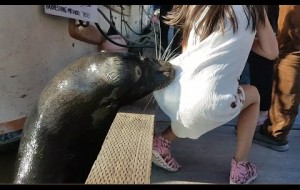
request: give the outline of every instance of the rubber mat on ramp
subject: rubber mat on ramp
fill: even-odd
[[[117,114],[114,120],[106,138],[102,146],[102,148],[94,164],[86,181],[86,184],[150,184],[151,166],[152,145],[153,141],[155,108],[156,103],[152,95],[144,98],[132,104],[121,108]]]

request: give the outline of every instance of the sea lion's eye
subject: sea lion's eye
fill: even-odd
[[[139,66],[136,66],[135,69],[135,81],[136,81],[141,77],[142,73],[142,72]]]

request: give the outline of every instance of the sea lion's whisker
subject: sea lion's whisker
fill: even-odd
[[[154,94],[152,94],[144,109],[143,112],[145,112],[149,105],[154,96],[152,95]]]
[[[179,30],[177,30],[175,34],[173,36],[165,51],[163,55],[162,60],[166,61],[170,60],[170,56],[172,56],[173,59],[176,55],[177,56],[178,55],[173,53],[181,46],[176,47],[172,52],[171,50],[171,46],[174,42],[174,40],[176,36],[177,34],[178,36]]]
[[[156,29],[154,21],[152,24],[154,35],[155,50],[155,55],[157,60],[158,59],[159,61],[159,56],[161,55],[158,55],[157,48],[157,36]]]
[[[175,48],[170,54],[166,56],[164,60],[166,61],[170,60],[174,58],[179,54],[175,53],[178,48],[180,48],[180,46],[179,46]]]

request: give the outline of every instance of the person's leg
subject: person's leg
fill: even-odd
[[[274,80],[272,94],[272,103],[269,112],[269,118],[260,129],[258,134],[257,132],[254,137],[254,142],[271,149],[278,151],[286,151],[289,149],[288,142],[288,135],[294,123],[296,117],[298,113],[298,109],[300,101],[300,53],[297,54],[284,56],[284,59],[279,60],[275,67]]]
[[[249,85],[250,83],[250,65],[248,59],[247,62],[246,62],[243,70],[241,75],[240,76],[239,85]],[[237,133],[237,125],[235,125],[235,133]]]
[[[231,164],[230,181],[231,184],[246,184],[251,182],[256,179],[257,173],[255,165],[247,161],[248,154],[250,150],[254,133],[255,132],[256,124],[259,112],[260,98],[259,94],[257,90],[254,86],[246,85],[241,85],[245,93],[245,100],[243,109],[240,114],[238,119],[237,126],[237,139],[236,150]]]
[[[173,132],[171,128],[171,126],[169,126],[169,127],[165,129],[162,133],[162,136],[166,139],[170,141],[172,141],[176,139],[177,137]]]
[[[256,121],[258,117],[260,101],[260,97],[258,92],[256,88],[254,86],[246,85],[241,85],[245,93],[245,100],[243,109],[240,114],[237,123],[237,145],[235,155],[235,160],[238,161],[245,161],[247,158],[252,142],[252,141],[256,126]]]
[[[268,116],[268,111],[270,107],[271,101],[271,97],[273,78],[273,69],[275,61],[276,60],[269,60],[252,52],[250,52],[248,60],[249,62],[250,84],[256,87],[260,95],[260,111],[258,120],[257,125],[258,126],[262,125],[267,118]]]

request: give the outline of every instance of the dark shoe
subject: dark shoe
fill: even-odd
[[[18,131],[11,132],[3,134],[0,135],[0,152],[6,151],[12,149],[18,148],[18,147],[22,133],[22,130],[18,130]]]
[[[264,131],[262,126],[258,126],[260,127],[259,130],[256,131],[254,135],[253,142],[260,145],[265,147],[268,148],[272,149],[276,151],[283,152],[288,151],[289,149],[288,141],[281,141],[270,135],[266,132]]]

